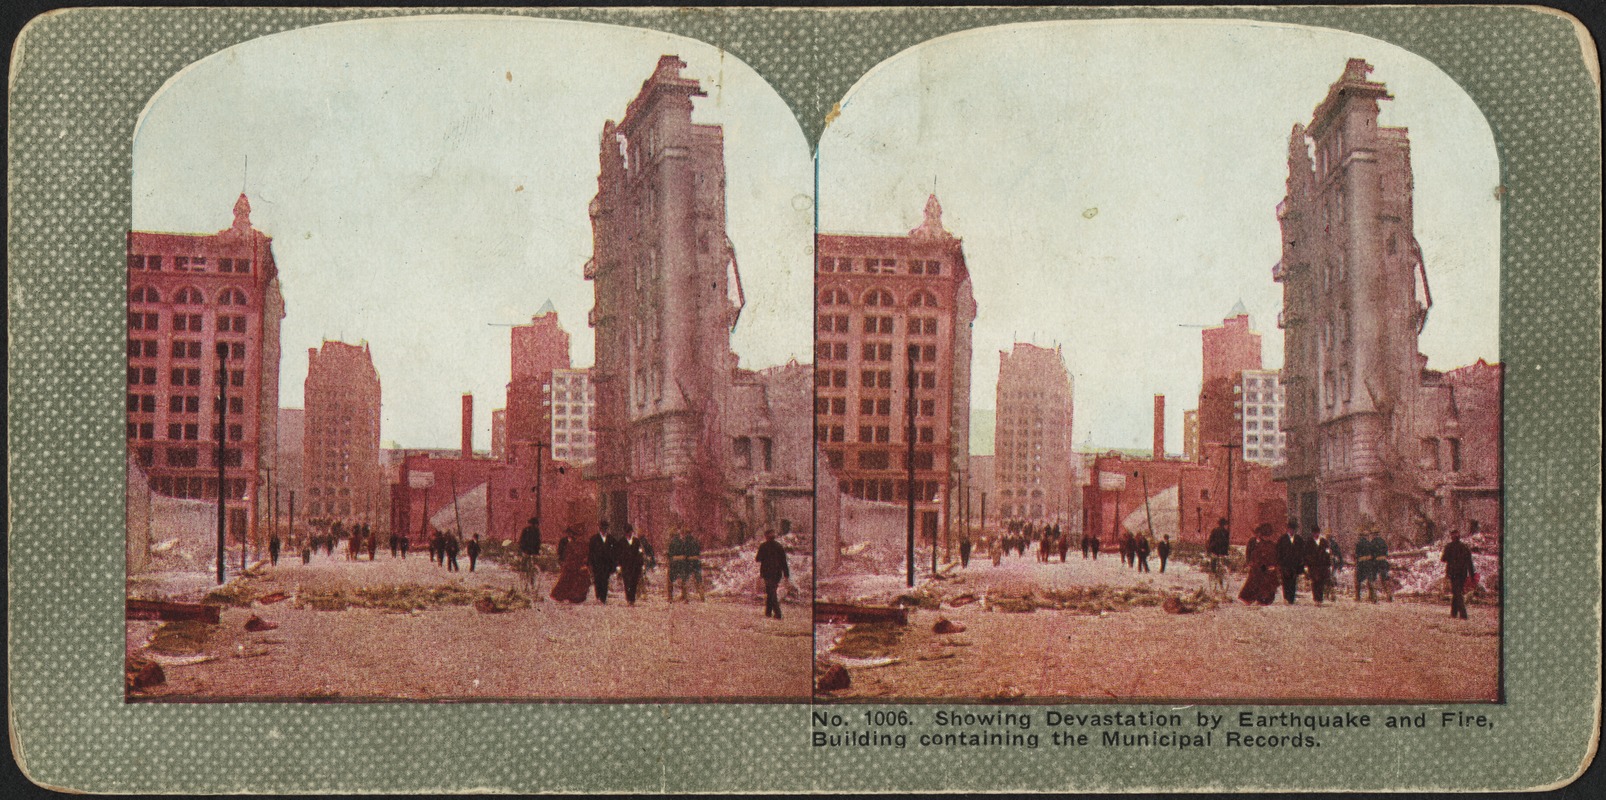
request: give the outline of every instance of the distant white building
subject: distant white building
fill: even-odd
[[[1281,421],[1284,405],[1284,392],[1278,370],[1245,370],[1240,374],[1235,391],[1235,415],[1241,423],[1243,449],[1242,454],[1245,461],[1274,466],[1282,464],[1286,456],[1286,436],[1281,429]]]
[[[587,369],[557,369],[552,372],[551,382],[548,387],[551,425],[552,459],[578,465],[593,463],[596,457],[596,436],[591,427],[591,418],[596,404],[596,394]]]

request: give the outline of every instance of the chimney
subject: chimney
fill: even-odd
[[[464,393],[462,397],[461,426],[461,458],[465,460],[472,458],[473,410],[473,393]]]
[[[1153,401],[1153,460],[1158,461],[1164,460],[1166,456],[1165,449],[1165,396],[1161,394],[1155,394]]]

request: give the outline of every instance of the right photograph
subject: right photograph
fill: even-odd
[[[1402,48],[1344,31],[1260,23],[1138,21],[1037,23],[970,31],[923,43],[872,68],[841,100],[818,144],[815,336],[816,540],[814,698],[828,702],[1014,702],[1501,703],[1502,367],[1499,354],[1501,178],[1494,137],[1475,101],[1440,67]]]

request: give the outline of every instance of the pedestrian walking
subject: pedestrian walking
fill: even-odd
[[[1101,541],[1096,533],[1087,535],[1091,538],[1090,548],[1092,555],[1092,559],[1096,561],[1098,558],[1101,547]]]
[[[1356,600],[1360,601],[1362,585],[1366,586],[1369,601],[1375,603],[1377,599],[1377,589],[1379,585],[1383,586],[1387,600],[1392,601],[1392,590],[1390,582],[1387,542],[1383,538],[1375,522],[1368,519],[1361,523],[1361,532],[1354,549],[1356,565]]]
[[[1254,529],[1252,538],[1246,547],[1247,575],[1238,598],[1247,605],[1271,605],[1275,600],[1279,583],[1279,567],[1277,557],[1276,543],[1271,539],[1273,528],[1268,524],[1262,524]]]
[[[1310,576],[1313,602],[1320,607],[1325,600],[1332,600],[1332,575],[1333,563],[1331,541],[1319,527],[1314,530],[1315,536],[1311,541],[1306,552],[1306,572]]]
[[[447,571],[452,572],[461,571],[457,559],[460,548],[460,544],[457,533],[454,531],[443,536],[443,551],[445,556]]]
[[[700,599],[704,599],[702,577],[702,567],[700,557],[700,543],[688,533],[684,533],[677,528],[673,528],[667,552],[669,560],[667,598],[672,601],[674,588],[678,581],[681,588],[683,602],[689,602],[689,585],[695,580],[698,586]]]
[[[479,535],[475,534],[467,544],[466,549],[467,554],[470,564],[470,573],[476,572],[477,561],[481,552],[481,547]]]
[[[274,532],[269,539],[269,546],[270,562],[274,567],[278,563],[281,547],[281,541],[277,532]]]
[[[1151,544],[1147,534],[1139,534],[1134,541],[1134,562],[1138,572],[1150,572],[1148,560],[1151,550]]]
[[[405,535],[398,536],[398,548],[402,559],[406,560],[410,547],[410,539]]]
[[[765,530],[765,542],[759,546],[756,557],[760,567],[760,575],[764,583],[766,603],[765,616],[774,618],[778,620],[782,618],[782,612],[777,593],[780,582],[789,578],[789,568],[784,547],[776,539],[773,529]]]
[[[370,561],[376,560],[377,550],[377,535],[372,530],[370,524],[364,523],[362,527]]]
[[[645,556],[642,546],[642,540],[638,538],[632,526],[627,523],[624,525],[625,536],[616,552],[616,558],[627,605],[634,606],[642,578],[645,561]]]
[[[596,598],[602,604],[606,604],[611,578],[617,566],[613,551],[614,545],[608,536],[608,523],[605,521],[600,524],[599,531],[590,538],[587,548],[588,562]]]
[[[1298,532],[1298,521],[1289,518],[1286,533],[1278,539],[1275,545],[1283,596],[1287,604],[1295,604],[1299,577],[1304,572],[1306,557],[1306,543]]]
[[[1172,551],[1172,544],[1169,536],[1167,533],[1158,544],[1156,549],[1159,560],[1160,572],[1165,573],[1168,560]]]
[[[968,567],[972,549],[972,542],[968,534],[963,534],[959,546],[959,551],[962,567]]]
[[[1451,592],[1451,605],[1450,614],[1452,618],[1468,619],[1464,595],[1467,585],[1476,578],[1476,570],[1471,551],[1462,541],[1459,530],[1452,530],[1450,542],[1443,549],[1441,560],[1445,565]]]
[[[565,537],[561,539],[558,548],[561,565],[558,579],[550,593],[550,597],[557,601],[578,604],[585,602],[589,586],[590,578],[586,549],[581,543],[581,530],[579,526],[572,526],[565,531]]]

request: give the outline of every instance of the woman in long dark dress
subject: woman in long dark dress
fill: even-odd
[[[550,593],[550,597],[557,601],[579,604],[585,601],[591,582],[591,575],[588,560],[588,553],[577,526],[572,526],[565,531],[565,537],[559,547],[562,557],[559,577]]]
[[[1275,544],[1271,537],[1272,530],[1270,524],[1263,524],[1255,528],[1253,537],[1246,547],[1248,567],[1246,580],[1238,597],[1247,604],[1271,605],[1274,601],[1280,584],[1280,576]]]

